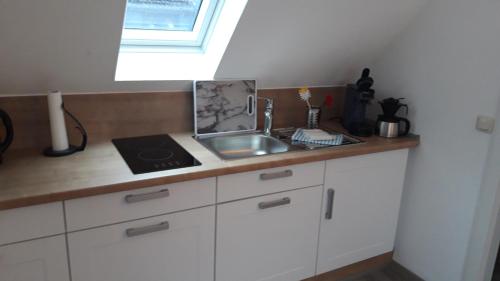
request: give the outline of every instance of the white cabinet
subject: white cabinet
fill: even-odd
[[[69,281],[69,277],[66,250],[66,244],[64,235],[60,235],[47,238],[38,239],[24,242],[6,245],[0,247],[0,281]]]
[[[318,186],[222,204],[217,207],[216,281],[255,281],[259,280],[274,281],[298,281],[314,275],[315,267],[322,187]]]
[[[54,202],[56,203],[51,203],[0,211],[0,245],[12,243],[31,239],[65,233],[64,220],[64,216],[62,202]]]
[[[64,214],[61,202],[3,211],[0,211],[0,281],[69,281],[68,254],[70,263],[72,281],[215,281],[243,281],[297,281],[351,264],[393,250],[394,241],[405,171],[408,149],[399,150],[262,170],[204,179],[65,201],[67,230],[64,225]],[[68,240],[62,235],[66,230]]]
[[[166,281],[208,281],[213,280],[214,273],[215,207],[211,206],[172,214],[76,232],[68,234],[68,241],[72,275],[72,281]]]
[[[324,198],[320,234],[317,273],[320,274],[332,270],[393,250],[395,235],[405,171],[408,149],[400,150],[327,161],[325,183]],[[331,211],[331,218],[327,216]]]
[[[137,219],[205,206],[215,204],[216,190],[216,181],[214,177],[204,179],[182,182],[151,187],[140,189],[94,196],[65,201],[66,217],[68,231],[72,231]]]
[[[288,166],[241,173],[222,176],[218,177],[217,186],[217,199],[219,203],[251,197],[306,187],[318,186],[323,184],[325,163],[324,161],[315,162]]]

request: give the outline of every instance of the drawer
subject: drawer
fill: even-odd
[[[51,203],[0,211],[0,245],[48,236],[64,233],[64,217],[63,213],[62,202]]]
[[[218,202],[223,202],[261,195],[284,191],[299,188],[319,185],[323,185],[325,161],[316,162],[255,171],[229,175],[218,177],[217,189],[218,195]]]
[[[203,281],[213,281],[214,269],[215,227],[215,205],[171,214],[74,232],[68,234],[68,244],[73,281],[127,281],[150,280]]]
[[[214,204],[216,191],[215,182],[215,177],[205,179],[152,187],[89,197],[70,200],[65,202],[67,225],[68,231],[72,231],[130,220],[138,219],[193,208]]]

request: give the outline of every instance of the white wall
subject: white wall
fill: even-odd
[[[426,0],[286,0],[250,0],[215,77],[223,78],[236,77],[258,78],[260,87],[266,88],[308,85],[335,85],[351,79],[354,72],[357,77],[362,65],[375,57],[395,34],[404,28]],[[46,0],[28,1],[0,0],[0,94],[35,93],[55,88],[71,92],[148,91],[187,90],[192,87],[188,81],[113,82],[125,0]]]
[[[484,171],[480,192],[476,207],[475,215],[472,232],[469,243],[467,259],[464,268],[464,281],[473,280],[490,281],[495,262],[497,255],[500,242],[500,172],[500,126],[497,122],[496,128],[490,142],[486,164]],[[500,103],[499,102],[496,118],[500,123]]]
[[[498,53],[500,49],[500,16],[500,0],[434,0],[427,5],[418,17],[385,51],[375,64],[374,71],[379,98],[385,96],[406,97],[410,107],[409,119],[414,123],[413,131],[421,135],[421,145],[411,152],[401,210],[395,252],[396,260],[425,279],[431,281],[448,281],[461,279],[477,200],[491,136],[474,130],[476,114],[495,115],[500,92],[500,57]]]

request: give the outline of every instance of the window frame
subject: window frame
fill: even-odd
[[[120,46],[120,51],[131,52],[177,52],[181,53],[188,52],[203,52],[222,8],[225,0],[203,0],[201,5],[192,31],[179,31],[126,29],[123,25]]]
[[[158,46],[137,48],[134,50],[126,50],[122,47],[118,48],[118,52],[115,70],[114,81],[163,81],[196,80],[213,80],[217,70],[224,54],[249,1],[250,0],[219,0],[217,12],[214,16],[204,41],[201,47],[178,47]]]

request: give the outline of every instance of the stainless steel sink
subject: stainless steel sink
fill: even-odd
[[[285,143],[273,137],[257,133],[252,133],[250,134],[230,135],[209,137],[198,139],[199,142],[218,155],[221,159],[236,159],[255,156],[279,153],[290,151],[290,147]]]
[[[290,127],[273,130],[271,136],[268,136],[259,131],[255,132],[221,136],[214,136],[197,138],[198,141],[221,158],[227,160],[280,153],[291,151],[298,151],[311,150],[349,145],[360,144],[364,142],[342,133],[343,141],[340,145],[331,145],[311,144],[292,141],[291,137],[297,128]],[[331,134],[341,134],[339,132],[323,129]]]

